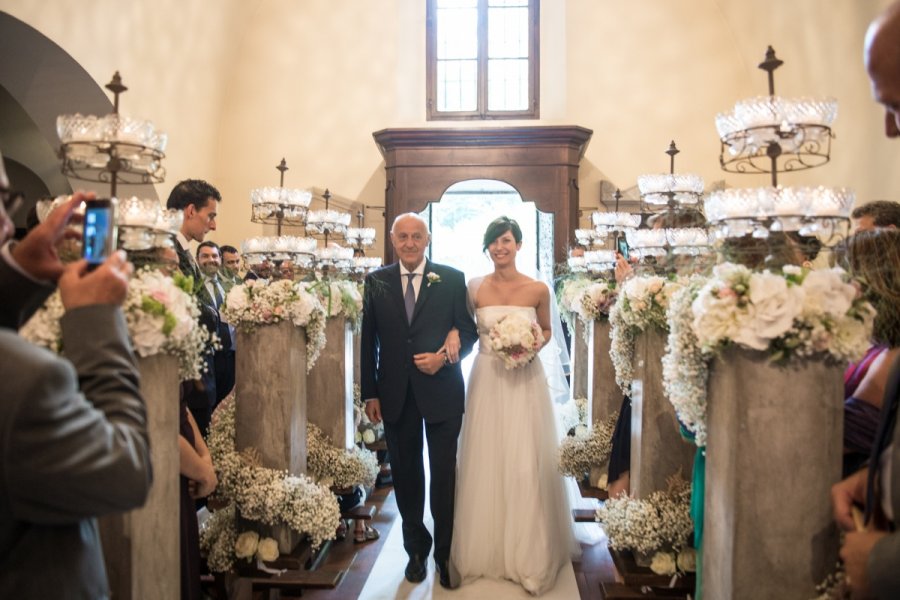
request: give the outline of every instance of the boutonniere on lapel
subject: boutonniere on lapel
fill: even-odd
[[[430,287],[433,284],[437,284],[441,282],[441,278],[440,275],[434,272],[430,272],[425,275],[427,282],[426,287]]]

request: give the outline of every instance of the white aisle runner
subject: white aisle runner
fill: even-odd
[[[422,583],[414,584],[405,580],[404,571],[408,561],[408,557],[403,547],[401,519],[398,515],[358,598],[362,600],[428,600],[432,599],[463,600],[494,600],[535,598],[518,584],[508,581],[499,581],[482,578],[453,590],[447,590],[441,587],[435,576],[433,555],[428,557],[428,575]],[[555,587],[542,596],[540,600],[572,600],[580,597],[571,561],[563,566],[558,575]],[[430,477],[426,445],[424,454],[426,475],[426,497],[425,524],[433,534],[433,521],[430,515],[428,493]]]

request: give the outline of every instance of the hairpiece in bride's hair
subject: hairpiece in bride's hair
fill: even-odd
[[[522,232],[520,226],[516,221],[505,216],[501,216],[490,223],[485,232],[483,240],[483,250],[487,251],[489,245],[506,232],[511,232],[516,243],[521,243],[522,239]]]

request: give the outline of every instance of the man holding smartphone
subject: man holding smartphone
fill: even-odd
[[[131,267],[123,252],[115,252],[92,272],[84,259],[63,267],[56,250],[76,206],[93,196],[77,192],[69,202],[55,210],[20,242],[0,247],[0,354],[0,380],[5,381],[0,407],[0,492],[0,598],[101,598],[110,596],[95,516],[136,509],[145,503],[152,479],[145,407],[139,389],[139,377],[120,304],[125,300]],[[53,290],[57,281],[66,311],[61,321],[65,359],[25,341],[15,332]],[[8,184],[0,161],[0,191],[5,203]],[[7,241],[8,227],[0,227],[0,243]],[[0,224],[7,222],[5,210],[0,209]]]

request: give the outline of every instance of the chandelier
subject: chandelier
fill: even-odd
[[[804,236],[816,236],[824,245],[832,245],[844,237],[849,227],[849,216],[855,197],[852,191],[844,188],[808,187],[782,187],[778,182],[778,173],[808,169],[825,164],[830,160],[831,125],[837,115],[837,103],[834,99],[782,98],[774,95],[774,71],[784,63],[775,57],[775,51],[769,45],[764,61],[757,66],[767,72],[769,95],[738,102],[732,112],[717,115],[716,124],[721,142],[720,164],[725,171],[741,173],[765,173],[771,175],[771,186],[748,189],[727,189],[711,193],[705,203],[705,211],[715,239],[720,241],[747,236],[757,239],[769,238],[770,233],[795,233]]]
[[[666,152],[670,158],[670,168],[669,173],[640,175],[637,180],[643,207],[642,212],[646,209],[657,209],[661,208],[669,210],[680,208],[697,206],[703,193],[704,187],[704,181],[699,175],[691,174],[676,174],[674,168],[675,156],[680,152],[672,140]]]
[[[156,248],[171,248],[183,222],[183,211],[164,209],[158,200],[138,197],[117,198],[118,183],[136,185],[164,182],[165,170],[161,165],[168,136],[157,130],[152,122],[119,115],[119,96],[128,89],[122,82],[119,72],[115,72],[112,79],[105,87],[113,93],[113,113],[101,117],[78,114],[57,116],[57,130],[61,143],[58,155],[62,162],[62,173],[72,179],[110,184],[110,198],[117,201],[118,244],[127,251],[135,251]],[[38,219],[43,221],[50,212],[68,200],[66,196],[61,196],[51,200],[39,200],[36,207]],[[76,213],[83,214],[83,206],[76,209]]]

